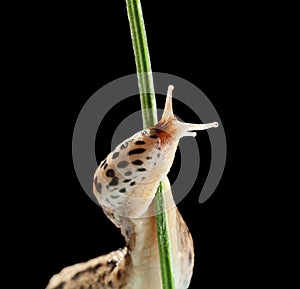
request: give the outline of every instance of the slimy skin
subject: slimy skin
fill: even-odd
[[[174,202],[169,181],[167,175],[172,165],[180,138],[186,136],[196,136],[195,130],[203,130],[218,126],[217,122],[206,124],[194,124],[179,122],[173,113],[172,104],[172,96],[173,86],[169,86],[165,107],[162,118],[156,125],[135,134],[120,144],[101,162],[94,175],[93,188],[94,194],[107,217],[119,228],[126,241],[125,248],[80,264],[73,265],[64,269],[58,274],[52,277],[46,289],[98,289],[103,288],[126,289],[162,289],[156,229],[155,211],[154,204],[154,197],[160,181],[163,181],[170,235],[174,281],[176,289],[188,289],[192,275],[194,263],[194,252],[193,241],[188,229]]]

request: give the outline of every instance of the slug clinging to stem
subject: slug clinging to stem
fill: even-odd
[[[159,182],[163,181],[166,198],[167,213],[170,232],[174,281],[176,289],[183,289],[188,288],[192,275],[194,260],[194,253],[192,237],[174,202],[167,175],[172,165],[180,138],[187,136],[196,136],[195,130],[203,130],[218,126],[217,122],[206,124],[194,124],[181,122],[174,116],[172,106],[172,92],[174,87],[169,85],[164,111],[161,120],[154,126],[137,133],[120,144],[101,163],[95,172],[93,186],[94,195],[108,217],[121,231],[126,240],[126,247],[122,249],[86,262],[68,267],[51,279],[46,289],[94,289],[107,288],[140,289],[160,289],[162,285],[156,231],[155,213],[154,198]]]

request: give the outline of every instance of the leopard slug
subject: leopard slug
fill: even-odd
[[[126,247],[83,263],[67,267],[52,277],[46,289],[98,289],[102,288],[125,289],[162,289],[156,229],[154,198],[159,182],[163,181],[167,210],[167,217],[169,225],[174,282],[176,289],[188,289],[192,275],[194,263],[194,249],[192,237],[187,226],[179,212],[174,202],[169,181],[167,175],[173,163],[179,139],[185,136],[196,136],[195,130],[203,130],[214,127],[218,127],[218,123],[198,124],[184,123],[177,120],[173,113],[172,102],[172,92],[174,87],[169,85],[165,106],[161,120],[154,126],[137,133],[120,144],[101,162],[94,175],[93,192],[99,204],[109,219],[119,228],[126,241]]]

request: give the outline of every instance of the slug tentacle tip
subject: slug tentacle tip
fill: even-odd
[[[174,86],[173,85],[169,85],[168,88],[168,96],[170,92],[170,95],[174,89]]]

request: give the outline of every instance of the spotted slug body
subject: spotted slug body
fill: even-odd
[[[126,241],[126,247],[110,254],[96,258],[85,263],[74,265],[66,268],[60,273],[52,277],[46,289],[96,289],[100,288],[131,289],[161,289],[161,276],[156,233],[155,210],[153,201],[159,182],[163,181],[166,200],[167,214],[170,232],[174,281],[176,289],[187,289],[191,279],[194,261],[194,254],[192,237],[173,200],[170,184],[166,176],[172,165],[179,140],[182,136],[196,136],[195,130],[202,130],[218,126],[218,123],[200,124],[194,124],[179,122],[173,113],[172,104],[172,96],[173,86],[169,86],[165,107],[161,120],[154,126],[137,133],[120,144],[101,162],[94,175],[93,192],[107,217],[119,228]]]

